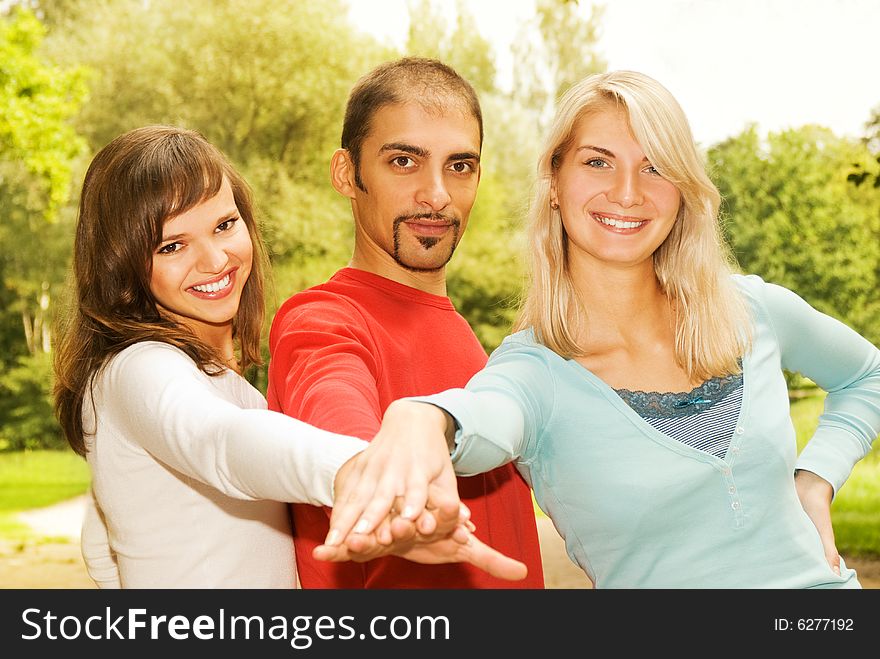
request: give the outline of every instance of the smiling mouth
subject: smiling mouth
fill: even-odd
[[[638,229],[647,224],[650,220],[626,219],[619,218],[597,213],[591,213],[591,217],[604,226],[617,230],[633,230]]]
[[[200,285],[195,285],[191,287],[194,290],[203,293],[216,293],[228,287],[231,282],[231,274],[226,274],[222,279],[208,284]]]

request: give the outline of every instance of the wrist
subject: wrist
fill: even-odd
[[[451,452],[455,444],[455,435],[457,427],[453,417],[440,407],[426,402],[403,400],[395,400],[387,407],[383,420],[383,426],[389,423],[399,424],[410,430],[417,429],[431,433],[438,433],[444,436],[448,447]]]
[[[448,451],[452,453],[455,447],[455,438],[457,426],[453,417],[443,409],[435,405],[428,403],[416,403],[425,409],[420,411],[429,421],[432,428],[435,428],[444,435]]]
[[[834,492],[833,487],[830,483],[820,476],[810,471],[799,469],[795,471],[794,479],[797,491],[801,498],[817,499],[821,501],[830,503],[833,497]]]

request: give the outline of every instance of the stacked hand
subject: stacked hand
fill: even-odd
[[[448,437],[451,420],[442,410],[431,405],[398,400],[387,408],[380,431],[365,450],[345,463],[338,471],[335,481],[335,500],[330,522],[330,530],[324,544],[314,549],[313,556],[318,560],[360,562],[391,554],[422,563],[468,562],[499,578],[513,580],[523,579],[528,572],[525,565],[498,552],[476,538],[467,508],[459,501],[455,476],[449,454]]]

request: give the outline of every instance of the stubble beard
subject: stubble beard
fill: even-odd
[[[433,213],[400,216],[395,219],[393,225],[393,252],[391,256],[398,265],[410,271],[417,272],[434,272],[442,269],[451,260],[458,243],[461,223],[459,219],[441,214]],[[406,261],[401,253],[400,244],[400,237],[401,225],[405,222],[414,219],[424,219],[443,220],[448,221],[452,229],[452,238],[449,252],[445,258],[439,257],[443,261],[429,266],[418,266]],[[439,244],[444,237],[417,236],[416,239],[425,251],[429,252],[435,249],[440,249]]]

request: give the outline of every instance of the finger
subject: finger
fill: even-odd
[[[373,534],[380,545],[387,546],[393,543],[390,518],[386,517],[377,527]]]
[[[405,488],[402,492],[404,500],[400,508],[400,515],[406,519],[414,519],[425,509],[429,502],[428,497],[428,493],[429,477],[424,474],[421,470],[409,474],[406,481]],[[452,496],[457,499],[457,490],[454,495],[446,494],[440,498]]]
[[[312,556],[317,560],[332,562],[340,562],[350,560],[348,550],[345,545],[338,545],[332,546],[325,544],[313,548]]]
[[[840,568],[840,556],[835,547],[831,551],[826,553],[826,557],[832,570],[838,577],[841,573]]]
[[[460,544],[467,544],[472,536],[473,529],[470,529],[467,525],[463,524],[456,527],[451,534],[451,538],[456,542]]]
[[[372,492],[367,495],[368,487],[362,491],[362,498],[358,503],[363,511],[360,518],[354,526],[353,531],[357,533],[369,533],[377,529],[384,519],[393,514],[408,517],[400,512],[405,506],[403,496],[398,493],[403,491],[404,487],[395,477],[386,475],[382,477]]]
[[[527,566],[523,563],[507,556],[483,543],[475,535],[471,535],[464,550],[468,562],[497,578],[514,581],[523,579],[527,576],[528,570]]]
[[[446,488],[435,483],[430,484],[429,491],[428,509],[432,512],[437,527],[430,533],[447,534],[463,519],[469,517],[471,511],[458,499],[457,482],[454,490],[450,491]],[[423,520],[423,524],[428,522]]]
[[[394,542],[407,542],[411,540],[415,537],[417,531],[415,523],[411,520],[397,516],[390,519],[390,526],[392,538]]]
[[[374,478],[370,462],[366,468],[361,468],[357,460],[361,456],[356,456],[342,466],[337,474],[334,505],[330,520],[330,529],[324,543],[333,546],[341,543],[350,532],[365,534],[372,532],[376,527],[388,514],[394,503],[396,487],[390,478]]]
[[[357,526],[358,532],[367,532],[371,530],[368,523],[361,522],[365,506],[376,494],[375,481],[369,477],[370,463],[364,463],[361,454],[355,456],[342,465],[338,471],[334,481],[334,501],[330,521],[330,528],[324,543],[333,546],[340,544],[352,529]]]
[[[424,511],[417,519],[415,523],[416,529],[421,536],[432,536],[438,528],[438,524],[436,516],[436,511]]]
[[[386,545],[381,543],[375,533],[373,534],[351,534],[347,537],[344,545],[347,549],[348,553],[348,559],[357,562],[362,562],[386,555],[390,552],[392,548],[399,545]]]

